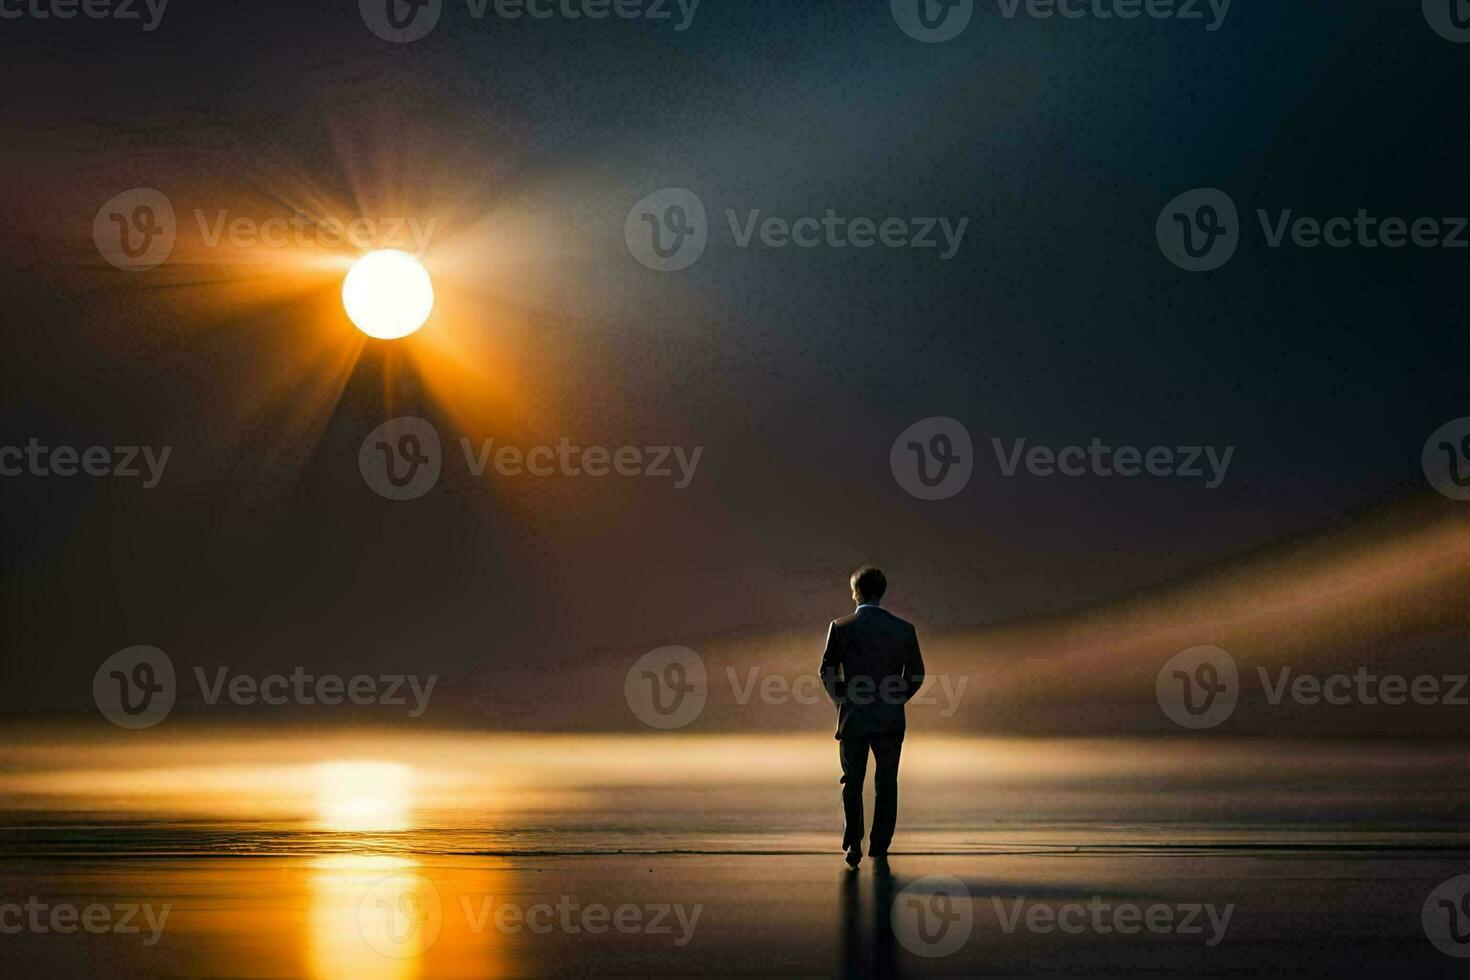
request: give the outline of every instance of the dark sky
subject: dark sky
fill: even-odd
[[[0,273],[8,315],[0,445],[173,447],[162,482],[29,475],[3,478],[5,710],[82,712],[96,665],[116,649],[147,642],[184,665],[429,672],[505,680],[502,694],[544,727],[572,724],[569,701],[546,692],[541,671],[606,669],[608,701],[617,701],[630,654],[732,634],[752,639],[808,629],[815,659],[827,620],[846,611],[845,574],[866,559],[889,568],[892,605],[932,633],[1060,613],[1154,589],[1305,532],[1320,533],[1426,493],[1419,453],[1435,428],[1466,414],[1465,249],[1269,248],[1255,212],[1449,218],[1470,213],[1464,177],[1470,50],[1430,31],[1417,4],[1235,3],[1219,31],[1180,21],[1006,20],[991,1],[953,41],[921,44],[899,31],[886,3],[703,2],[685,32],[664,21],[475,20],[453,0],[429,37],[397,46],[372,35],[351,2],[282,5],[172,0],[156,30],[113,21],[1,20]],[[454,325],[490,386],[435,386],[406,351],[443,323],[394,345],[371,341],[335,389],[334,361],[357,337],[328,292],[278,298],[233,265],[178,262],[131,275],[98,261],[91,220],[111,196],[136,186],[160,188],[179,210],[269,215],[304,197],[444,213],[445,239],[485,229],[457,281],[467,296]],[[1236,447],[1226,481],[1209,491],[1197,479],[1000,477],[990,438],[1038,443]],[[704,447],[694,480],[473,477],[465,472],[458,437],[511,443]],[[968,218],[961,250],[737,248],[725,211],[769,214]],[[357,471],[363,437],[395,414],[427,418],[445,440],[444,476],[425,497],[396,503],[374,495]],[[710,245],[691,269],[665,274],[643,268],[624,247],[623,220],[638,199],[667,186],[694,190],[710,214]],[[1216,272],[1185,273],[1160,254],[1154,222],[1168,200],[1197,186],[1224,189],[1241,211],[1240,250]],[[975,441],[975,475],[958,496],[927,502],[906,494],[889,471],[889,447],[908,425],[933,415],[962,420]],[[491,404],[467,423],[460,401]]]

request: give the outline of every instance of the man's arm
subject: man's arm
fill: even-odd
[[[925,665],[921,654],[916,631],[911,629],[909,640],[909,648],[905,662],[904,671],[906,683],[904,703],[916,696],[922,686],[925,678]]]
[[[844,697],[841,656],[834,623],[830,623],[825,647],[820,666],[820,677],[830,700],[835,705],[840,706]]]

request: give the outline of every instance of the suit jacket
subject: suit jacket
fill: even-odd
[[[903,733],[906,725],[904,705],[917,693],[923,681],[925,671],[914,626],[880,607],[866,606],[831,623],[820,669],[823,684],[838,710],[836,738]]]

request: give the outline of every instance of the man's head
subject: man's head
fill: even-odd
[[[887,584],[885,574],[876,566],[864,565],[852,574],[850,581],[853,599],[858,603],[875,605],[879,604],[886,591]]]

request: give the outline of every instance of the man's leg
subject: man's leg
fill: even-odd
[[[872,736],[875,773],[875,809],[869,850],[871,854],[880,855],[887,852],[893,836],[896,822],[898,798],[898,770],[903,737],[903,732],[893,735]]]
[[[864,829],[863,792],[869,747],[866,736],[839,739],[839,749],[842,772],[842,798],[845,820],[843,843],[844,851],[854,846],[861,846]]]

